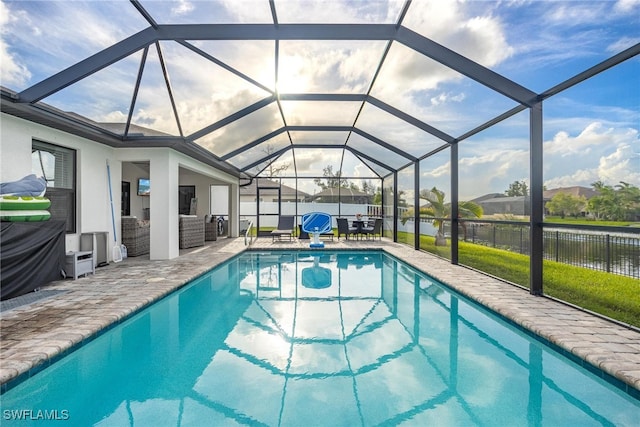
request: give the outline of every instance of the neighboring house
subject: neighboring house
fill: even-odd
[[[551,200],[555,195],[559,193],[563,193],[577,197],[584,196],[588,200],[595,196],[599,195],[599,192],[590,188],[586,187],[578,186],[573,186],[571,187],[566,187],[547,190],[543,191],[543,198],[544,202]]]
[[[249,185],[241,186],[239,190],[240,192],[240,202],[256,202],[258,194],[258,187],[260,187],[260,199],[264,202],[278,202],[278,192],[274,190],[269,190],[270,187],[274,189],[280,187],[280,195],[282,203],[291,202],[301,202],[310,196],[309,194],[296,189],[281,183],[279,181],[267,179],[254,179]]]
[[[577,186],[573,186],[569,187],[565,187],[548,190],[543,191],[543,203],[545,204],[553,198],[557,193],[562,193],[576,197],[580,197],[583,196],[587,201],[595,196],[601,194],[597,191],[587,187]],[[587,216],[588,212],[585,205],[585,210],[581,212],[581,216]],[[545,214],[549,215],[549,211],[545,207]]]
[[[472,200],[471,201],[480,205],[483,209],[484,215],[502,214],[521,215],[530,215],[530,198],[523,196],[514,196],[512,197],[506,196],[502,193],[489,193]],[[599,194],[597,191],[586,187],[576,186],[560,188],[543,191],[543,197],[544,203],[549,202],[557,193],[565,193],[577,197],[584,196],[587,200]]]
[[[530,198],[523,196],[505,196],[504,194],[496,193],[491,193],[472,200],[471,201],[476,203],[482,207],[484,216],[497,214],[520,215],[530,215]]]
[[[349,188],[342,188],[335,187],[331,188],[328,188],[320,192],[310,196],[308,196],[307,201],[321,203],[334,203],[357,204],[372,204],[374,196],[360,191]]]

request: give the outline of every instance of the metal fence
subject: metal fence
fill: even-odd
[[[629,235],[621,233],[577,229],[573,227],[568,230],[554,229],[543,230],[544,255],[545,259],[558,262],[635,278],[640,278],[640,235]],[[459,232],[459,239],[466,241],[528,255],[530,246],[529,225],[511,222],[499,223],[480,223],[465,221]]]

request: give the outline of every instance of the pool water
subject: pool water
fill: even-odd
[[[245,253],[220,266],[114,328],[2,395],[2,421],[11,425],[184,426],[260,425],[265,426],[485,425],[540,426],[638,425],[640,402],[511,325],[447,289],[433,279],[380,252],[303,252]]]

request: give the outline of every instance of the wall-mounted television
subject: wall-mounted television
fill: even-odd
[[[149,196],[150,194],[150,180],[147,178],[139,178],[138,180],[137,193],[140,196]]]

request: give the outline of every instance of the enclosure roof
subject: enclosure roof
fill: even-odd
[[[24,2],[3,0],[3,111],[117,147],[170,147],[241,177],[264,176],[275,163],[289,162],[289,176],[320,176],[327,164],[343,176],[382,177],[472,136],[597,73],[638,54],[640,37],[637,1],[568,2],[458,2],[394,0],[352,1],[300,1],[286,0],[236,1],[68,1]]]

